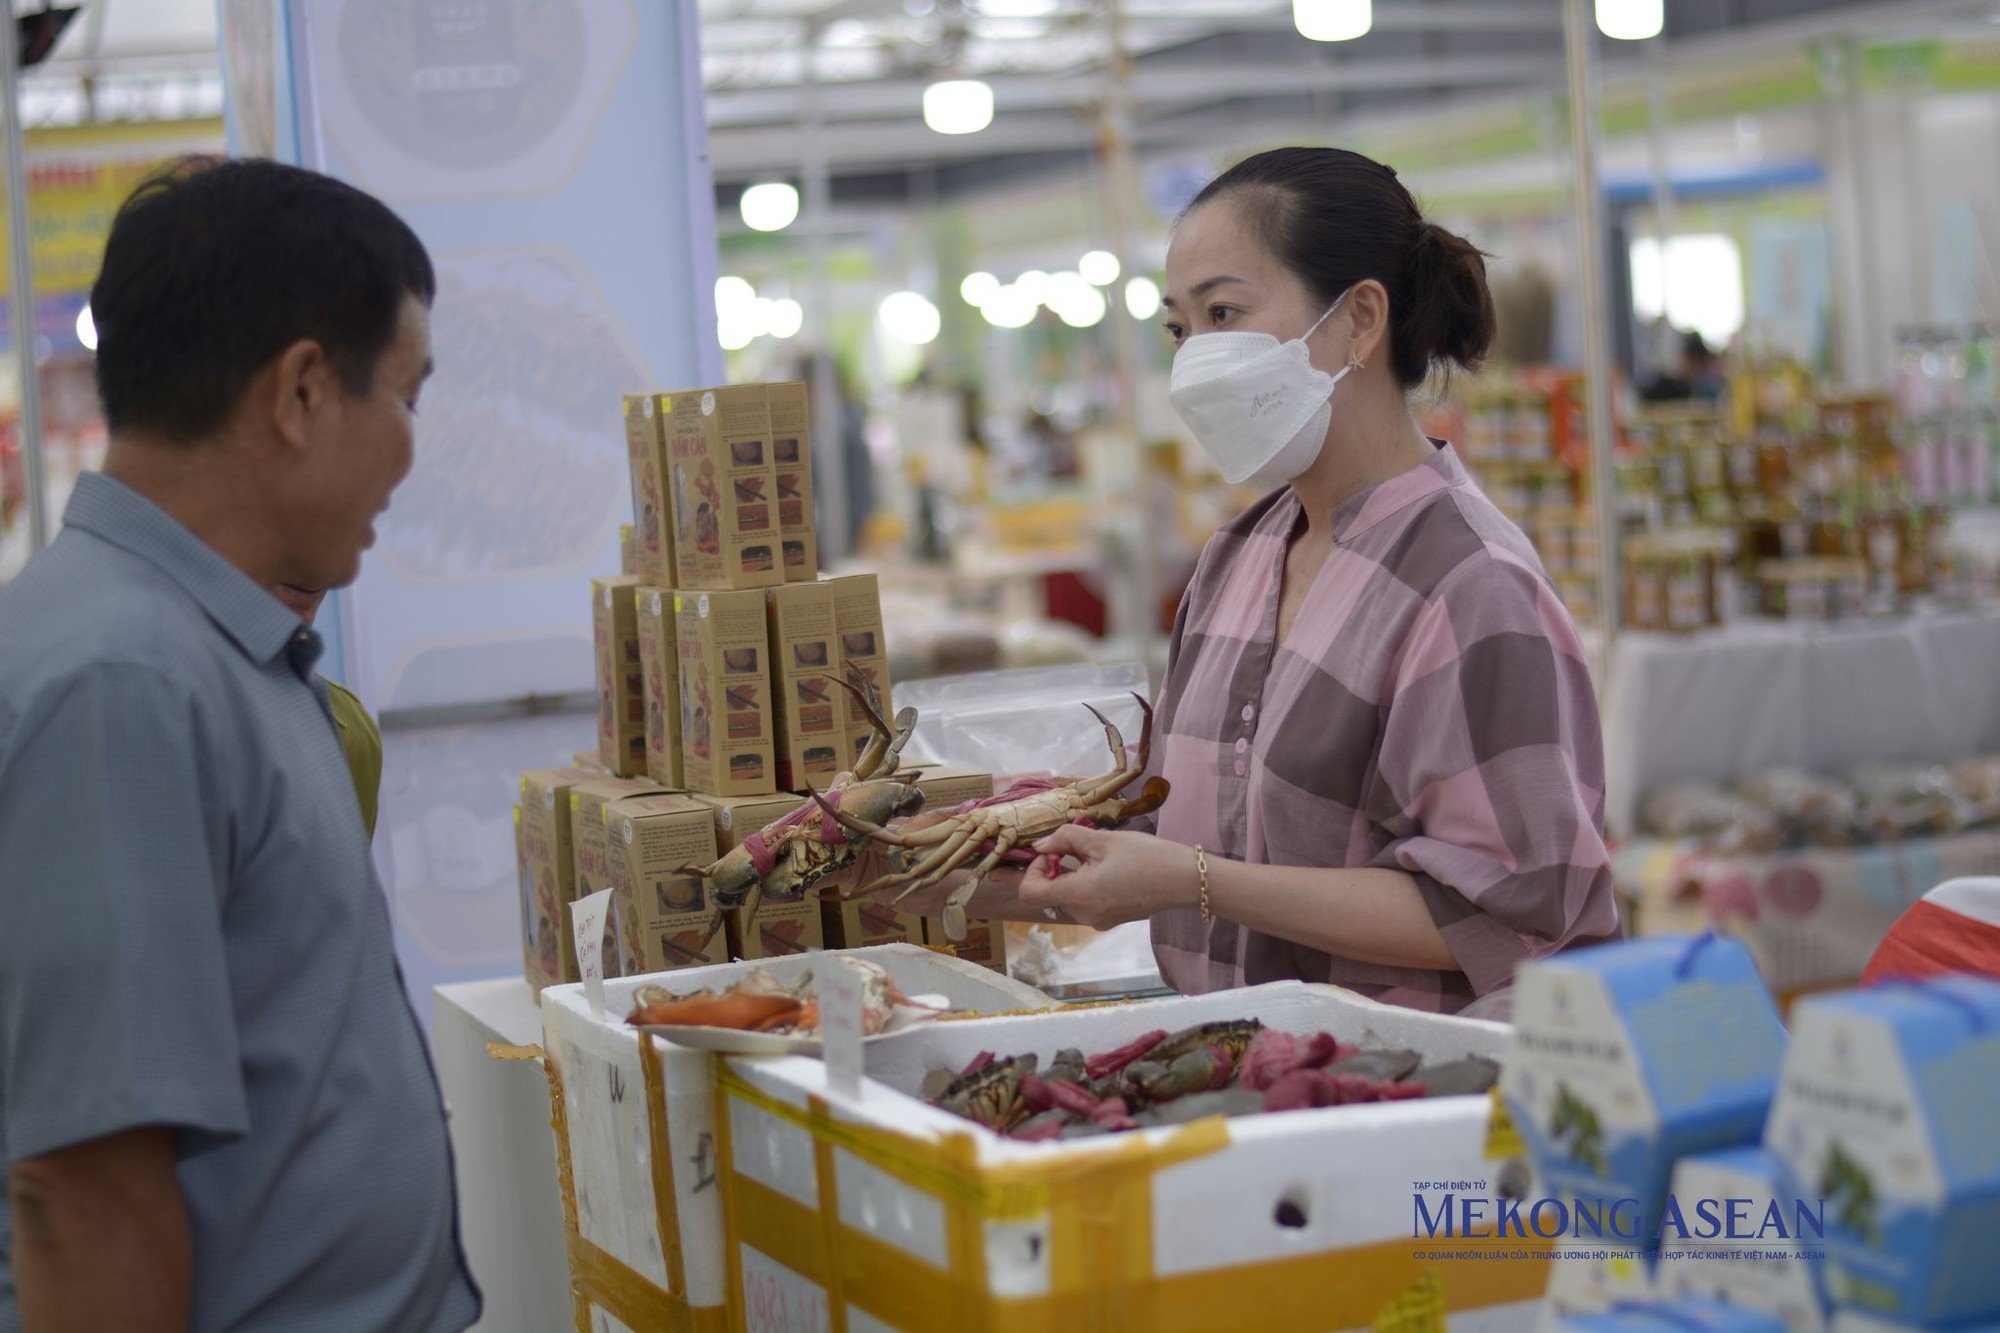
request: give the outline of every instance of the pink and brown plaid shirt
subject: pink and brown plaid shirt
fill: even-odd
[[[1153,918],[1154,951],[1166,981],[1187,993],[1293,978],[1341,985],[1386,1002],[1437,1012],[1502,1012],[1517,962],[1616,935],[1618,924],[1603,833],[1603,757],[1596,700],[1576,631],[1525,537],[1477,489],[1447,445],[1422,465],[1346,500],[1333,514],[1334,548],[1312,584],[1285,644],[1273,646],[1287,539],[1304,515],[1289,486],[1261,501],[1210,539],[1178,613],[1151,764],[1173,787],[1156,820],[1159,835],[1253,864],[1399,868],[1413,875],[1460,973],[1381,966],[1325,953],[1217,918],[1206,928],[1192,909]]]

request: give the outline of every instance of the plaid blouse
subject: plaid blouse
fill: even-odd
[[[1187,993],[1293,978],[1337,984],[1386,1002],[1437,1012],[1503,1013],[1517,962],[1616,935],[1618,923],[1603,832],[1603,755],[1595,696],[1576,631],[1526,538],[1477,489],[1448,445],[1421,465],[1345,500],[1333,513],[1334,548],[1312,583],[1284,646],[1273,647],[1288,537],[1304,519],[1299,499],[1283,487],[1220,530],[1206,546],[1176,621],[1151,762],[1173,788],[1155,823],[1159,835],[1252,864],[1397,868],[1412,874],[1459,972],[1384,966],[1339,957],[1218,919],[1205,928],[1192,908],[1153,917],[1154,952],[1166,981]]]

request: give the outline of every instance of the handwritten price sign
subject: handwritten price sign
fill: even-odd
[[[603,945],[605,920],[610,908],[613,889],[606,888],[571,903],[575,951],[593,1017],[601,1019],[604,1013],[604,988]]]
[[[863,1061],[863,975],[843,958],[830,955],[818,973],[818,993],[822,1055],[830,1089],[845,1097],[860,1097]]]

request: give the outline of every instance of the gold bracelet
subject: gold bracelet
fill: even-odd
[[[1208,880],[1208,868],[1204,850],[1198,842],[1194,847],[1197,865],[1200,919],[1205,926],[1213,920],[1209,903]]]

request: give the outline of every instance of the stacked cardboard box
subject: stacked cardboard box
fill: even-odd
[[[533,770],[521,776],[518,807],[519,852],[522,863],[525,920],[524,953],[525,976],[538,993],[544,986],[580,980],[567,905],[577,897],[569,807],[570,792],[578,785],[604,776],[583,768]]]
[[[783,583],[769,399],[763,385],[743,385],[663,394],[658,397],[659,409],[666,412],[668,490],[672,501],[674,586],[681,591],[759,588]]]
[[[581,898],[612,886],[604,824],[604,810],[614,802],[636,796],[663,794],[660,785],[645,779],[600,778],[575,784],[569,791],[570,838],[574,862],[574,897]],[[619,938],[619,920],[615,909],[607,915],[605,975],[631,975],[640,961],[636,951],[625,948],[627,941]]]
[[[837,684],[834,593],[829,585],[816,582],[785,585],[765,592],[770,660],[775,700],[777,785],[788,792],[802,792],[809,786],[824,790],[841,770],[848,758],[846,717],[849,698]]]
[[[686,787],[682,756],[680,679],[673,592],[657,587],[641,587],[636,593],[636,619],[645,713],[646,775],[666,787],[677,790]]]
[[[819,566],[815,526],[808,387],[799,381],[766,385],[773,438],[773,456],[784,576],[787,582],[812,582],[818,578]]]
[[[669,517],[670,494],[667,487],[666,418],[657,394],[627,395],[623,401],[633,514],[629,562],[625,572],[639,575],[647,585],[667,585],[673,578],[673,532]]]
[[[593,641],[598,699],[599,760],[605,768],[625,778],[646,773],[645,702],[635,599],[641,579],[633,574],[597,578],[592,583]]]
[[[767,892],[761,895],[753,916],[747,904],[730,912],[730,957],[745,960],[781,956],[818,949],[825,944],[817,896],[810,893],[779,895]],[[782,793],[768,796],[734,798],[706,796],[695,797],[713,811],[718,855],[725,856],[742,846],[745,839],[799,809],[800,797]]]
[[[833,593],[839,661],[834,665],[845,674],[851,669],[872,686],[885,721],[894,715],[878,580],[874,574],[858,574],[824,580]],[[850,695],[845,698],[850,760],[859,754],[873,734],[868,719],[859,702]]]
[[[676,592],[673,596],[681,693],[683,776],[690,790],[712,795],[739,796],[771,795],[776,790],[766,619],[763,594],[756,591]]]
[[[603,812],[607,870],[618,911],[620,952],[634,960],[627,976],[728,961],[726,935],[712,928],[713,913],[702,879],[688,871],[709,866],[717,855],[714,813],[709,806],[689,797],[669,794],[625,798],[606,806]]]

